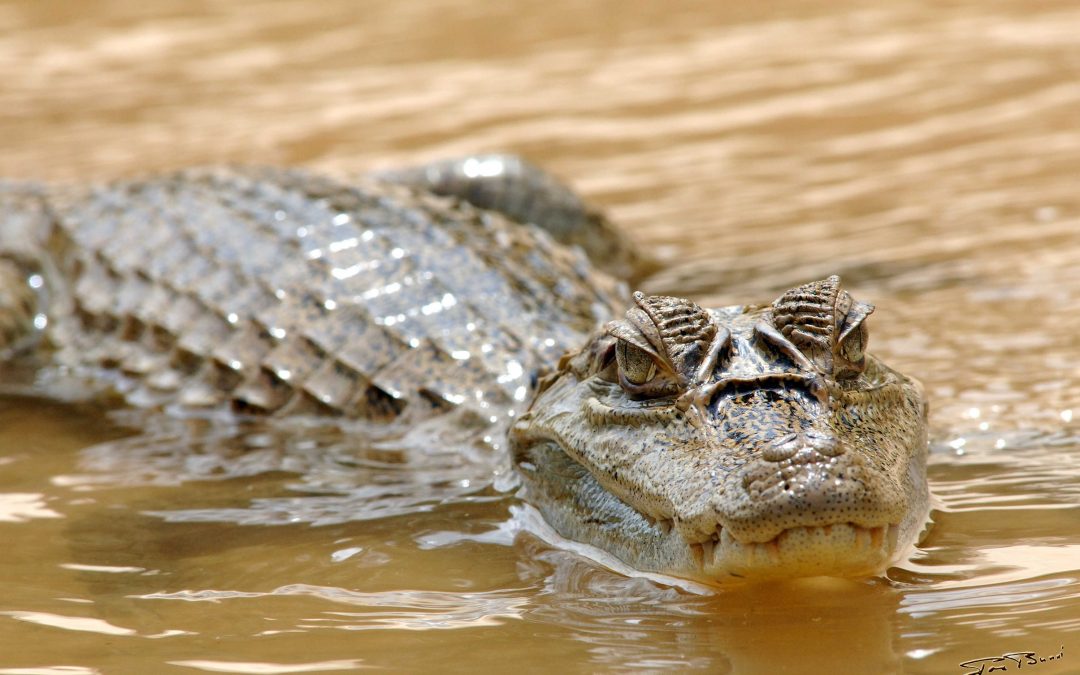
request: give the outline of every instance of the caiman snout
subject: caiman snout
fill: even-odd
[[[790,434],[776,439],[761,448],[754,458],[732,475],[727,484],[727,500],[719,507],[718,520],[731,536],[744,543],[769,541],[785,530],[796,527],[821,526],[850,523],[867,529],[899,522],[903,516],[903,501],[900,487],[875,470],[863,453],[850,452],[846,444],[835,436],[811,432]]]

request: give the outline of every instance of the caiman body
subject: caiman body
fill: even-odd
[[[925,405],[918,385],[864,353],[869,305],[853,301],[835,277],[790,291],[770,306],[704,310],[688,300],[634,294],[588,261],[579,244],[611,269],[624,270],[636,257],[610,227],[549,176],[513,159],[487,159],[346,182],[301,171],[210,169],[98,186],[53,188],[0,182],[0,361],[106,386],[137,406],[233,409],[246,414],[330,415],[403,430],[423,424],[480,425],[496,447],[507,433],[525,496],[564,537],[597,547],[640,569],[709,581],[728,578],[874,573],[915,537],[927,511]],[[510,220],[541,221],[548,230]],[[612,321],[631,304],[626,320]]]
[[[519,227],[496,213],[387,182],[350,184],[297,170],[191,170],[149,180],[47,190],[14,185],[0,193],[9,294],[40,296],[9,313],[8,347],[22,348],[39,339],[52,364],[106,380],[134,402],[275,413],[324,412],[385,422],[414,422],[466,402],[499,418],[525,401],[533,372],[578,342],[623,301],[616,283],[594,272],[580,253],[558,246],[539,229]]]

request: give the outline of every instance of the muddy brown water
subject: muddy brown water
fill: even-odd
[[[278,436],[257,427],[197,424],[78,402],[7,396],[0,404],[0,673],[346,672],[374,667],[392,671],[817,673],[963,673],[998,667],[1043,675],[1080,672],[1080,38],[1080,6],[1068,2],[712,3],[475,1],[282,3],[256,0],[215,3],[0,2],[0,176],[54,180],[102,179],[194,164],[225,162],[294,164],[355,172],[477,150],[522,152],[568,178],[667,263],[646,290],[686,293],[715,304],[765,299],[790,284],[838,272],[860,297],[876,302],[871,345],[893,365],[925,381],[932,405],[933,531],[880,579],[776,584],[695,595],[614,572],[508,528],[516,499],[491,489],[491,466],[436,454],[409,464],[351,438]],[[1035,664],[1022,655],[960,667],[961,662],[1033,651]]]

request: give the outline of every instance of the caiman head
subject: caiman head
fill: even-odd
[[[564,355],[556,371],[541,380],[529,409],[514,425],[510,437],[515,464],[523,480],[523,495],[562,536],[603,550],[636,569],[713,582],[738,577],[852,576],[878,573],[917,536],[927,516],[926,453],[926,407],[920,385],[867,354],[867,318],[874,306],[853,300],[836,276],[789,290],[769,306],[705,309],[685,299],[637,294],[625,319],[610,323],[581,350]]]

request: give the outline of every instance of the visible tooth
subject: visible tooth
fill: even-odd
[[[642,515],[650,525],[660,530],[662,534],[666,535],[669,534],[673,526],[673,519],[657,518],[642,513]]]
[[[713,563],[714,557],[714,540],[712,539],[706,541],[701,544],[702,566]]]
[[[767,553],[768,557],[773,561],[779,561],[780,556],[777,539],[775,539],[763,544],[764,549]]]
[[[884,538],[884,527],[879,526],[871,529],[870,534],[871,546],[874,548],[880,548]]]
[[[704,567],[705,561],[709,558],[706,558],[706,553],[704,544],[691,544],[689,548],[696,561],[697,566],[700,568]]]
[[[866,548],[870,546],[871,542],[871,536],[866,528],[855,527],[856,537],[856,543],[859,548]]]

